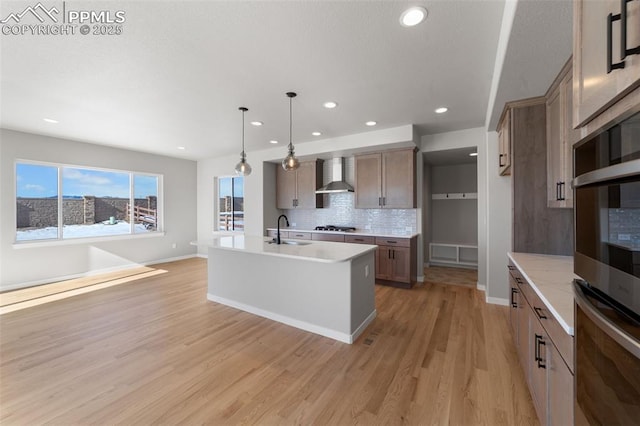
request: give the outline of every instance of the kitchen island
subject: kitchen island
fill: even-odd
[[[229,306],[346,343],[353,343],[376,316],[374,288],[375,260],[376,245],[351,244],[316,241],[311,242],[289,241],[279,245],[270,242],[268,238],[255,236],[236,235],[216,237],[211,240],[193,242],[208,249],[208,300]]]

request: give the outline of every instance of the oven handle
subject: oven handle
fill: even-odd
[[[640,343],[616,326],[596,309],[594,308],[592,304],[584,295],[582,287],[579,283],[574,282],[575,301],[589,319],[594,322],[596,326],[607,334],[611,338],[638,359],[640,359]],[[611,306],[608,302],[600,298],[598,298],[599,302]],[[594,293],[593,297],[597,297]]]
[[[634,160],[618,164],[595,170],[581,175],[575,178],[572,182],[572,187],[575,188],[588,185],[636,175],[640,175],[640,159]]]

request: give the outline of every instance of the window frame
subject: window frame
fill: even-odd
[[[221,202],[220,185],[221,179],[235,179],[239,178],[242,179],[243,185],[243,200],[244,198],[244,187],[245,181],[244,176],[230,175],[223,175],[214,177],[214,217],[213,232],[216,233],[244,234],[244,227],[240,230],[233,229],[231,230],[221,230],[220,227]],[[232,201],[234,197],[233,194],[233,182],[232,185]],[[243,208],[243,222],[245,217]],[[235,220],[234,222],[234,228],[235,226]]]
[[[24,159],[14,159],[13,182],[13,248],[22,248],[40,246],[63,245],[77,244],[106,241],[123,240],[164,236],[164,199],[163,174],[147,172],[89,166]],[[63,172],[64,168],[114,173],[129,174],[129,202],[133,204],[135,199],[134,176],[148,176],[157,178],[157,191],[156,208],[157,220],[155,231],[140,233],[135,233],[135,225],[132,211],[129,218],[130,226],[129,232],[125,234],[63,238],[64,219],[63,202],[64,197],[63,178]],[[56,238],[28,240],[17,240],[18,229],[17,224],[17,207],[18,191],[17,172],[18,164],[52,167],[57,168],[57,185],[58,189],[57,200],[57,234]]]

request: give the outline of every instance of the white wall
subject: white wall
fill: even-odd
[[[196,162],[132,151],[1,129],[0,134],[0,201],[0,287],[5,289],[62,278],[84,275],[101,271],[118,269],[137,264],[146,264],[195,254],[195,248],[188,243],[196,238]],[[16,217],[15,196],[15,160],[31,160],[64,164],[159,174],[163,175],[164,195],[164,236],[123,239],[95,242],[66,241],[53,245],[37,246],[20,245],[20,249],[14,246]],[[171,248],[175,242],[178,248]]]
[[[489,303],[507,304],[509,295],[509,288],[507,266],[507,252],[511,250],[512,242],[512,196],[511,177],[498,175],[498,139],[497,132],[491,131],[486,133],[486,154],[485,158],[486,170],[486,249],[486,298]]]

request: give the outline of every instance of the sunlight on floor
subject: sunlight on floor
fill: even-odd
[[[121,272],[118,277],[114,277],[115,274],[108,274],[86,278],[82,278],[75,280],[71,280],[1,293],[0,294],[0,315],[11,312],[71,297],[114,286],[131,282],[137,280],[162,274],[169,271],[161,269],[146,268],[137,268],[124,277]]]

